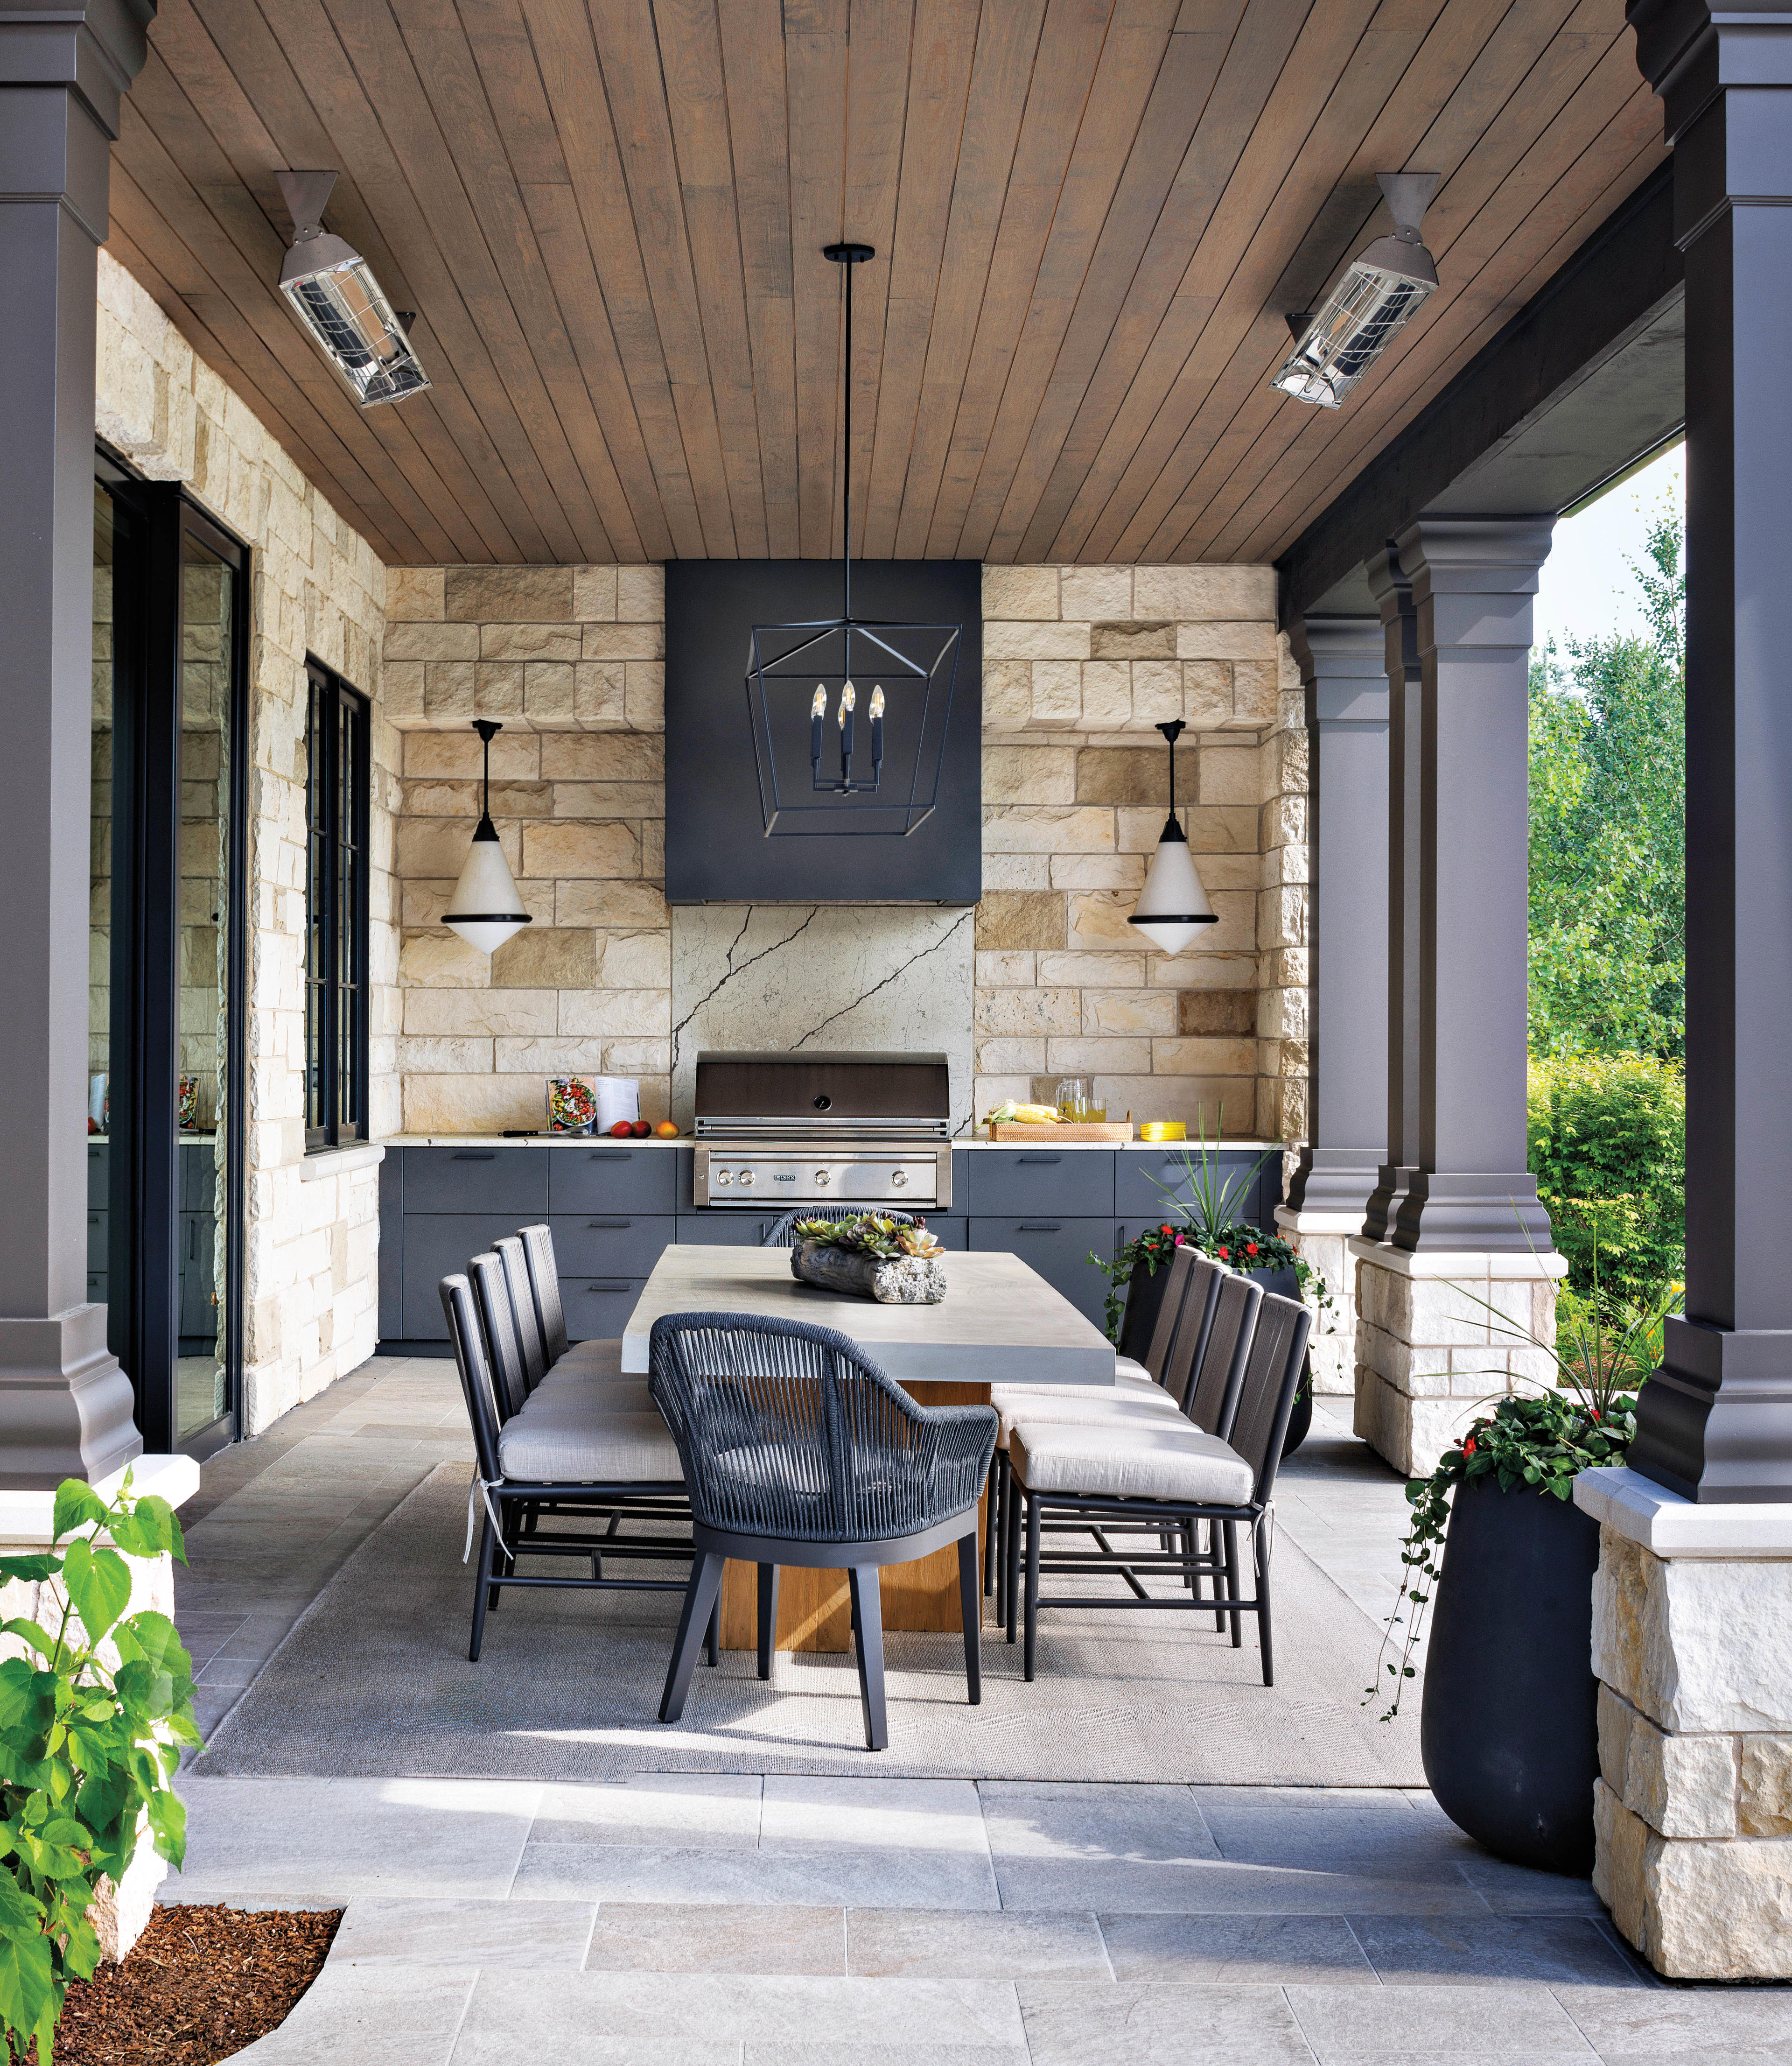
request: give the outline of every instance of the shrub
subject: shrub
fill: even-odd
[[[1646,1303],[1664,1286],[1684,1277],[1685,1173],[1685,1084],[1679,1065],[1650,1056],[1569,1055],[1533,1062],[1529,1071],[1529,1165],[1555,1228],[1557,1246],[1570,1263],[1569,1287],[1584,1299],[1597,1290],[1602,1305]]]

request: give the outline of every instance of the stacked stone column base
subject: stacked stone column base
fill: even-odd
[[[1599,1681],[1600,1780],[1596,1784],[1594,1887],[1625,1937],[1665,1976],[1685,1979],[1784,1979],[1792,1976],[1792,1506],[1693,1504],[1624,1468],[1585,1472],[1576,1481],[1576,1503],[1601,1522],[1600,1560],[1594,1593],[1592,1666]]]
[[[1509,1393],[1539,1393],[1555,1380],[1555,1365],[1547,1348],[1528,1345],[1523,1335],[1554,1343],[1555,1287],[1567,1265],[1554,1253],[1412,1253],[1356,1238],[1346,1244],[1356,1264],[1355,1432],[1395,1468],[1410,1477],[1427,1475],[1473,1421]]]
[[[1315,1308],[1309,1352],[1314,1394],[1324,1396],[1353,1396],[1356,1390],[1355,1265],[1347,1247],[1350,1239],[1361,1233],[1362,1216],[1277,1207],[1274,1214],[1279,1232],[1324,1281],[1333,1302],[1328,1309]]]

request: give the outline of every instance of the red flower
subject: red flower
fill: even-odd
[[[1160,1226],[1159,1232],[1163,1234],[1170,1234],[1172,1230],[1171,1225],[1167,1223],[1164,1223]]]
[[[1229,1250],[1222,1246],[1218,1252],[1221,1259],[1230,1260],[1230,1254]]]
[[[1254,1243],[1247,1243],[1245,1252],[1250,1255],[1255,1255],[1258,1253],[1257,1245]]]
[[[1601,1417],[1599,1409],[1591,1409],[1591,1418],[1597,1422]]]
[[[1465,1439],[1462,1447],[1462,1452],[1465,1457],[1474,1455],[1475,1449],[1475,1443],[1472,1435]]]

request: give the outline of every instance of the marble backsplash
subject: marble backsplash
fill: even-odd
[[[891,906],[711,904],[672,910],[672,1112],[682,1127],[691,1124],[696,1056],[704,1050],[938,1051],[950,1060],[953,1131],[965,1133],[971,1124],[974,916],[972,909]]]

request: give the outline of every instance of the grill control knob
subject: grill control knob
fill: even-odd
[[[730,1185],[731,1181],[730,1173],[724,1169],[715,1173],[714,1183],[719,1187],[725,1187]]]
[[[750,1169],[743,1169],[738,1174],[738,1183],[744,1187],[750,1186],[754,1182],[754,1173]]]
[[[906,1171],[898,1169],[892,1173],[891,1181],[893,1187],[900,1188],[905,1186],[908,1180]]]
[[[826,1169],[819,1169],[815,1172],[814,1180],[817,1188],[826,1189],[831,1183],[831,1175]]]

